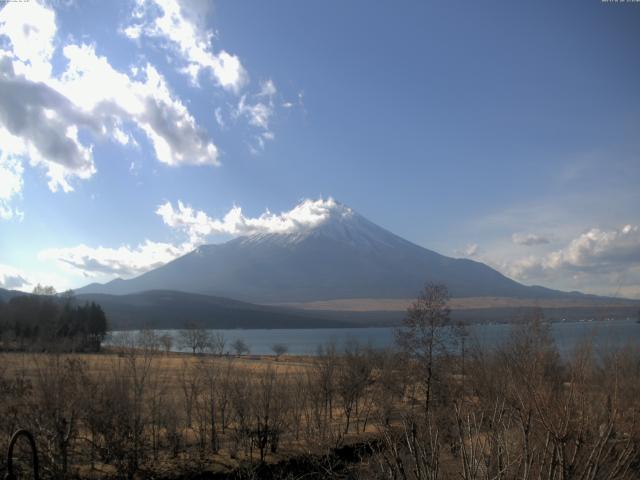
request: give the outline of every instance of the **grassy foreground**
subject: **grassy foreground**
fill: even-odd
[[[359,413],[351,413],[347,428],[344,411],[332,392],[323,394],[320,379],[322,368],[334,369],[338,359],[336,352],[328,352],[329,365],[322,367],[316,358],[293,356],[220,356],[171,353],[136,348],[125,351],[106,351],[100,354],[36,353],[20,352],[0,353],[0,448],[4,448],[11,432],[21,427],[35,432],[45,476],[76,476],[91,478],[130,478],[136,475],[168,476],[200,471],[227,472],[236,470],[248,463],[266,461],[273,463],[303,454],[322,454],[330,448],[368,438],[374,430],[371,422],[372,406],[354,398],[352,408],[358,407]],[[0,467],[0,473],[4,474],[4,461]]]
[[[226,356],[169,354],[143,346],[98,354],[0,353],[0,448],[4,448],[12,430],[28,427],[36,435],[44,478],[225,478],[353,478],[500,480],[634,479],[640,477],[640,350],[634,345],[615,351],[595,351],[587,340],[566,359],[561,359],[545,324],[535,322],[516,328],[510,338],[492,351],[464,344],[449,352],[438,350],[437,335],[419,346],[432,356],[404,351],[376,351],[351,343],[343,353],[326,344],[315,357]]]

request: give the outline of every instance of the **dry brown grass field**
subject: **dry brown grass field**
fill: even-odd
[[[634,479],[640,475],[640,350],[632,346],[617,351],[597,352],[586,342],[564,360],[558,354],[546,324],[534,321],[515,328],[506,342],[492,350],[444,351],[437,325],[416,330],[399,339],[399,350],[378,352],[352,343],[343,353],[326,344],[317,356],[225,356],[166,353],[141,341],[135,348],[108,350],[100,354],[13,352],[0,353],[0,449],[4,449],[11,432],[24,427],[36,434],[43,478],[221,478],[214,475],[231,475],[235,478],[330,478],[507,480]],[[366,446],[356,454],[343,454],[349,445]]]
[[[60,424],[44,427],[41,416],[53,413],[59,423],[75,422],[66,434],[74,440],[64,455],[67,473],[92,478],[129,476],[131,470],[170,476],[177,472],[203,471],[222,472],[238,469],[246,461],[261,459],[271,463],[303,454],[320,454],[330,447],[366,440],[375,433],[374,424],[364,420],[361,413],[351,416],[349,429],[345,430],[344,413],[336,397],[326,406],[318,404],[315,413],[307,411],[303,420],[303,404],[309,401],[310,390],[317,386],[318,362],[311,357],[293,356],[221,356],[168,353],[137,348],[127,351],[106,351],[99,354],[65,353],[60,354],[21,352],[0,353],[0,376],[5,386],[2,398],[3,417],[1,447],[12,430],[25,427],[34,431],[42,452],[49,450],[43,459],[53,464],[61,454],[57,440]],[[121,459],[99,456],[110,448],[113,433],[124,434]],[[100,423],[117,423],[124,418],[133,425],[103,425],[104,431],[97,435],[89,418],[82,418],[88,411],[104,416]],[[54,477],[62,473],[51,464],[48,474]],[[124,450],[140,450],[132,461]],[[277,440],[270,438],[272,430],[279,430]],[[50,402],[42,412],[32,410]],[[326,429],[320,434],[317,430],[311,440],[311,430]],[[365,414],[371,415],[371,404]]]
[[[450,308],[454,310],[507,308],[576,308],[583,307],[603,309],[628,306],[637,308],[638,302],[633,300],[606,298],[571,298],[549,299],[527,298],[489,297],[461,297],[451,299],[449,303]],[[377,298],[352,298],[346,299],[278,304],[295,308],[310,310],[327,310],[360,312],[377,311],[405,311],[413,303],[415,299]]]

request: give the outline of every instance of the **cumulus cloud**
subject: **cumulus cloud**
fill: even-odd
[[[122,30],[123,34],[133,40],[138,41],[142,38],[158,41],[178,56],[179,70],[188,76],[194,85],[198,85],[203,71],[210,72],[218,85],[238,95],[248,83],[248,76],[238,57],[223,50],[217,52],[213,50],[214,34],[207,28],[206,21],[212,7],[211,2],[204,0],[194,0],[186,2],[175,0],[136,0],[133,22]],[[261,153],[268,142],[276,137],[269,124],[276,111],[275,97],[278,91],[272,79],[261,81],[258,92],[242,94],[235,104],[228,106],[224,115],[220,106],[214,109],[215,120],[222,129],[226,127],[225,116],[232,120],[244,119],[256,132],[248,143],[250,152],[256,154]]]
[[[194,84],[198,84],[198,77],[203,70],[209,71],[221,87],[237,93],[248,82],[248,76],[238,57],[223,50],[215,53],[212,47],[213,33],[204,26],[212,3],[202,0],[194,0],[186,2],[175,0],[137,0],[134,14],[135,22],[123,29],[123,34],[136,41],[143,36],[161,40],[173,50],[180,55],[184,65],[180,70],[189,76]]]
[[[52,190],[62,189],[68,191],[70,187],[64,178],[69,175],[87,178],[95,172],[90,146],[82,144],[78,139],[78,127],[96,127],[94,120],[83,113],[66,98],[47,83],[50,79],[52,58],[56,30],[55,13],[37,2],[30,2],[26,4],[7,4],[0,12],[0,35],[8,38],[11,48],[7,51],[0,51],[0,137],[4,141],[0,145],[3,157],[28,158],[31,164],[41,164],[46,168],[50,180],[49,185]]]
[[[187,236],[186,240],[179,244],[156,242],[148,240],[138,246],[121,246],[117,248],[95,247],[84,245],[62,248],[52,248],[41,251],[38,256],[40,260],[53,260],[74,272],[79,272],[88,277],[107,276],[132,277],[163,265],[189,252],[206,241],[209,235],[226,234],[235,236],[263,233],[299,233],[323,222],[338,210],[342,214],[349,214],[350,210],[341,206],[330,197],[329,199],[307,200],[302,201],[291,210],[277,214],[266,211],[258,217],[246,217],[240,207],[234,206],[220,219],[212,218],[202,211],[195,210],[179,201],[176,208],[169,202],[160,205],[156,211],[166,225]]]
[[[12,55],[20,61],[21,73],[27,73],[32,80],[44,80],[50,77],[52,67],[50,62],[55,48],[54,42],[57,29],[55,21],[55,13],[38,2],[34,1],[21,5],[6,5],[0,11],[0,34],[9,38],[12,46]]]
[[[93,46],[85,45],[68,45],[63,50],[65,56],[70,62],[57,87],[86,111],[103,118],[102,129],[111,129],[116,140],[122,143],[122,132],[120,126],[126,122],[132,122],[140,128],[151,141],[158,160],[169,165],[192,164],[197,165],[218,164],[216,147],[208,138],[206,131],[198,125],[183,103],[172,94],[163,76],[150,63],[134,71],[138,78],[134,79],[125,74],[114,69],[105,57],[97,55]],[[102,82],[110,88],[95,89],[96,82]]]
[[[55,286],[58,291],[63,291],[70,288],[67,278],[62,277],[54,272],[44,271],[27,271],[4,264],[0,264],[0,288],[24,291],[30,293],[37,284],[50,286],[49,285]]]
[[[19,289],[31,285],[31,282],[28,281],[25,274],[17,269],[6,265],[0,264],[0,288],[11,289]]]
[[[47,85],[30,81],[23,76],[17,76],[6,58],[0,64],[0,137],[8,138],[12,137],[11,141],[1,146],[4,155],[14,157],[27,156],[32,164],[43,164],[47,169],[50,180],[49,185],[53,192],[60,188],[68,192],[71,188],[64,177],[72,175],[82,178],[89,178],[95,171],[92,155],[92,147],[83,145],[78,139],[78,126],[87,127],[96,127],[95,122],[77,109],[63,96]]]
[[[0,12],[0,36],[7,37],[10,50],[0,51],[0,146],[4,165],[8,159],[27,159],[31,165],[41,165],[46,169],[51,190],[72,191],[69,177],[87,179],[97,171],[93,159],[93,145],[79,137],[81,131],[89,132],[94,140],[108,139],[123,145],[136,145],[135,139],[124,130],[125,126],[136,126],[149,138],[158,160],[169,165],[218,165],[217,150],[204,129],[199,126],[184,104],[170,90],[163,76],[150,64],[132,70],[132,75],[114,69],[106,58],[97,54],[93,45],[68,44],[61,49],[67,66],[60,75],[53,76],[51,63],[56,47],[56,21],[54,11],[35,1],[24,4],[7,4]],[[6,211],[6,205],[0,205]]]
[[[507,268],[512,276],[523,279],[534,278],[539,278],[553,274],[610,274],[640,267],[640,227],[628,224],[619,229],[609,230],[602,230],[598,228],[593,228],[571,240],[565,248],[557,250],[542,256],[530,256],[511,263]]]
[[[267,210],[258,217],[248,217],[243,214],[241,207],[234,206],[220,219],[212,218],[202,211],[195,210],[179,201],[176,208],[169,202],[160,205],[156,212],[163,220],[165,224],[172,228],[185,233],[193,244],[201,243],[207,236],[218,234],[241,235],[249,235],[259,233],[297,233],[324,222],[339,205],[332,198],[328,199],[304,200],[290,210],[279,214],[275,214]]]
[[[62,248],[52,248],[41,251],[38,256],[40,260],[54,260],[73,271],[81,273],[88,277],[100,275],[113,275],[123,277],[135,276],[165,264],[174,259],[187,253],[191,250],[191,246],[187,244],[177,246],[169,243],[155,242],[148,240],[136,247],[122,246],[118,248],[90,247],[82,244],[74,247]]]
[[[549,239],[543,236],[535,234],[514,233],[512,236],[512,242],[517,245],[530,246],[547,244],[551,242]]]

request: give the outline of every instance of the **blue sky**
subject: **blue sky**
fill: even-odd
[[[305,2],[136,0],[31,2],[7,3],[0,11],[0,286],[30,290],[36,282],[51,284],[61,290],[121,276],[133,276],[170,260],[201,243],[223,241],[233,236],[311,222],[333,197],[382,226],[418,244],[444,254],[481,260],[523,283],[640,298],[640,54],[640,4],[592,1],[480,2]]]

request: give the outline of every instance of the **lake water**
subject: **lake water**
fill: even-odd
[[[273,354],[272,346],[278,343],[285,344],[288,348],[288,353],[296,355],[312,355],[316,353],[318,346],[334,341],[339,349],[343,349],[348,341],[355,339],[361,344],[374,346],[378,348],[392,346],[394,342],[394,328],[328,328],[326,329],[242,329],[216,330],[224,335],[228,350],[230,343],[239,338],[243,340],[249,345],[251,353],[256,355]],[[560,322],[551,324],[551,331],[560,352],[564,354],[570,352],[583,341],[591,338],[597,349],[614,349],[629,345],[640,345],[640,324],[633,319],[590,322]],[[477,342],[486,347],[496,346],[509,337],[512,327],[508,324],[489,324],[468,326],[469,335],[467,345]],[[161,335],[166,333],[174,337],[174,351],[180,351],[177,330],[158,330],[155,332]],[[107,345],[112,340],[107,339]],[[119,331],[112,334],[118,335]]]

